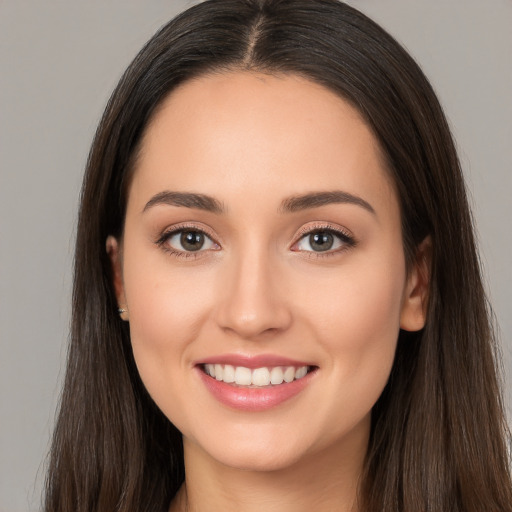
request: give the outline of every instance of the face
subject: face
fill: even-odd
[[[115,286],[120,306],[126,307],[135,359],[142,379],[154,401],[183,434],[185,444],[228,466],[250,469],[279,469],[329,450],[364,455],[368,438],[370,412],[386,383],[392,365],[399,329],[417,330],[423,326],[421,281],[416,267],[406,274],[398,199],[373,135],[354,108],[325,88],[294,75],[270,76],[243,71],[205,76],[182,85],[166,99],[146,131],[139,160],[129,190],[125,229],[122,242],[109,238],[107,245],[115,270]]]

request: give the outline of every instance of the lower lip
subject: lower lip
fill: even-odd
[[[204,384],[211,393],[219,402],[232,408],[244,411],[262,411],[270,409],[279,405],[297,395],[308,385],[316,372],[316,370],[311,371],[305,376],[292,382],[267,387],[257,388],[239,387],[219,381],[207,375],[201,368],[197,367],[197,370]]]

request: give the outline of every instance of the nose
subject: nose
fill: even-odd
[[[264,251],[252,253],[238,256],[227,265],[222,277],[220,298],[217,309],[217,323],[222,330],[233,333],[242,339],[254,340],[284,331],[291,325],[292,316],[286,296],[286,288],[283,276],[278,267]]]

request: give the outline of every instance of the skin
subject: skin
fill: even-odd
[[[106,244],[114,269],[114,283],[119,304],[129,311],[121,316],[129,322],[135,359],[143,382],[160,409],[184,434],[186,481],[170,510],[303,511],[357,510],[356,493],[368,441],[371,410],[386,384],[392,365],[399,329],[416,330],[423,328],[428,284],[423,254],[406,273],[398,199],[373,134],[353,107],[325,88],[298,76],[234,72],[208,75],[182,85],[167,98],[147,128],[129,192],[125,229],[122,241],[109,237]],[[244,412],[220,404],[199,380],[195,361],[220,354],[273,354],[308,362],[319,368],[307,386],[295,397],[266,411]],[[367,201],[373,212],[358,204],[338,202],[291,212],[282,210],[282,202],[295,195],[340,190]],[[214,197],[224,209],[223,213],[167,204],[145,205],[162,191],[194,192]],[[321,253],[311,250],[305,230],[339,229],[355,240],[354,246],[339,240],[335,249]],[[164,232],[185,227],[205,231],[211,239],[202,251],[180,253],[179,236],[161,241]]]

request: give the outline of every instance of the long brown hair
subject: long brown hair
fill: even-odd
[[[497,357],[461,169],[446,120],[431,86],[415,62],[390,35],[358,11],[336,0],[208,0],[184,12],[160,30],[141,51],[125,73],[109,101],[92,145],[83,185],[76,246],[72,328],[66,376],[51,454],[45,506],[45,512],[165,511],[184,479],[182,436],[153,403],[139,378],[132,354],[128,329],[118,316],[105,244],[108,235],[122,235],[128,179],[136,163],[141,135],[159,104],[180,83],[207,72],[240,69],[299,74],[327,87],[358,108],[379,141],[399,195],[405,256],[410,265],[418,244],[428,235],[432,241],[431,282],[426,327],[418,333],[400,333],[393,371],[384,392],[373,409],[370,441],[360,488],[361,511],[430,512],[512,511],[512,490],[507,449],[508,436],[497,377]]]

